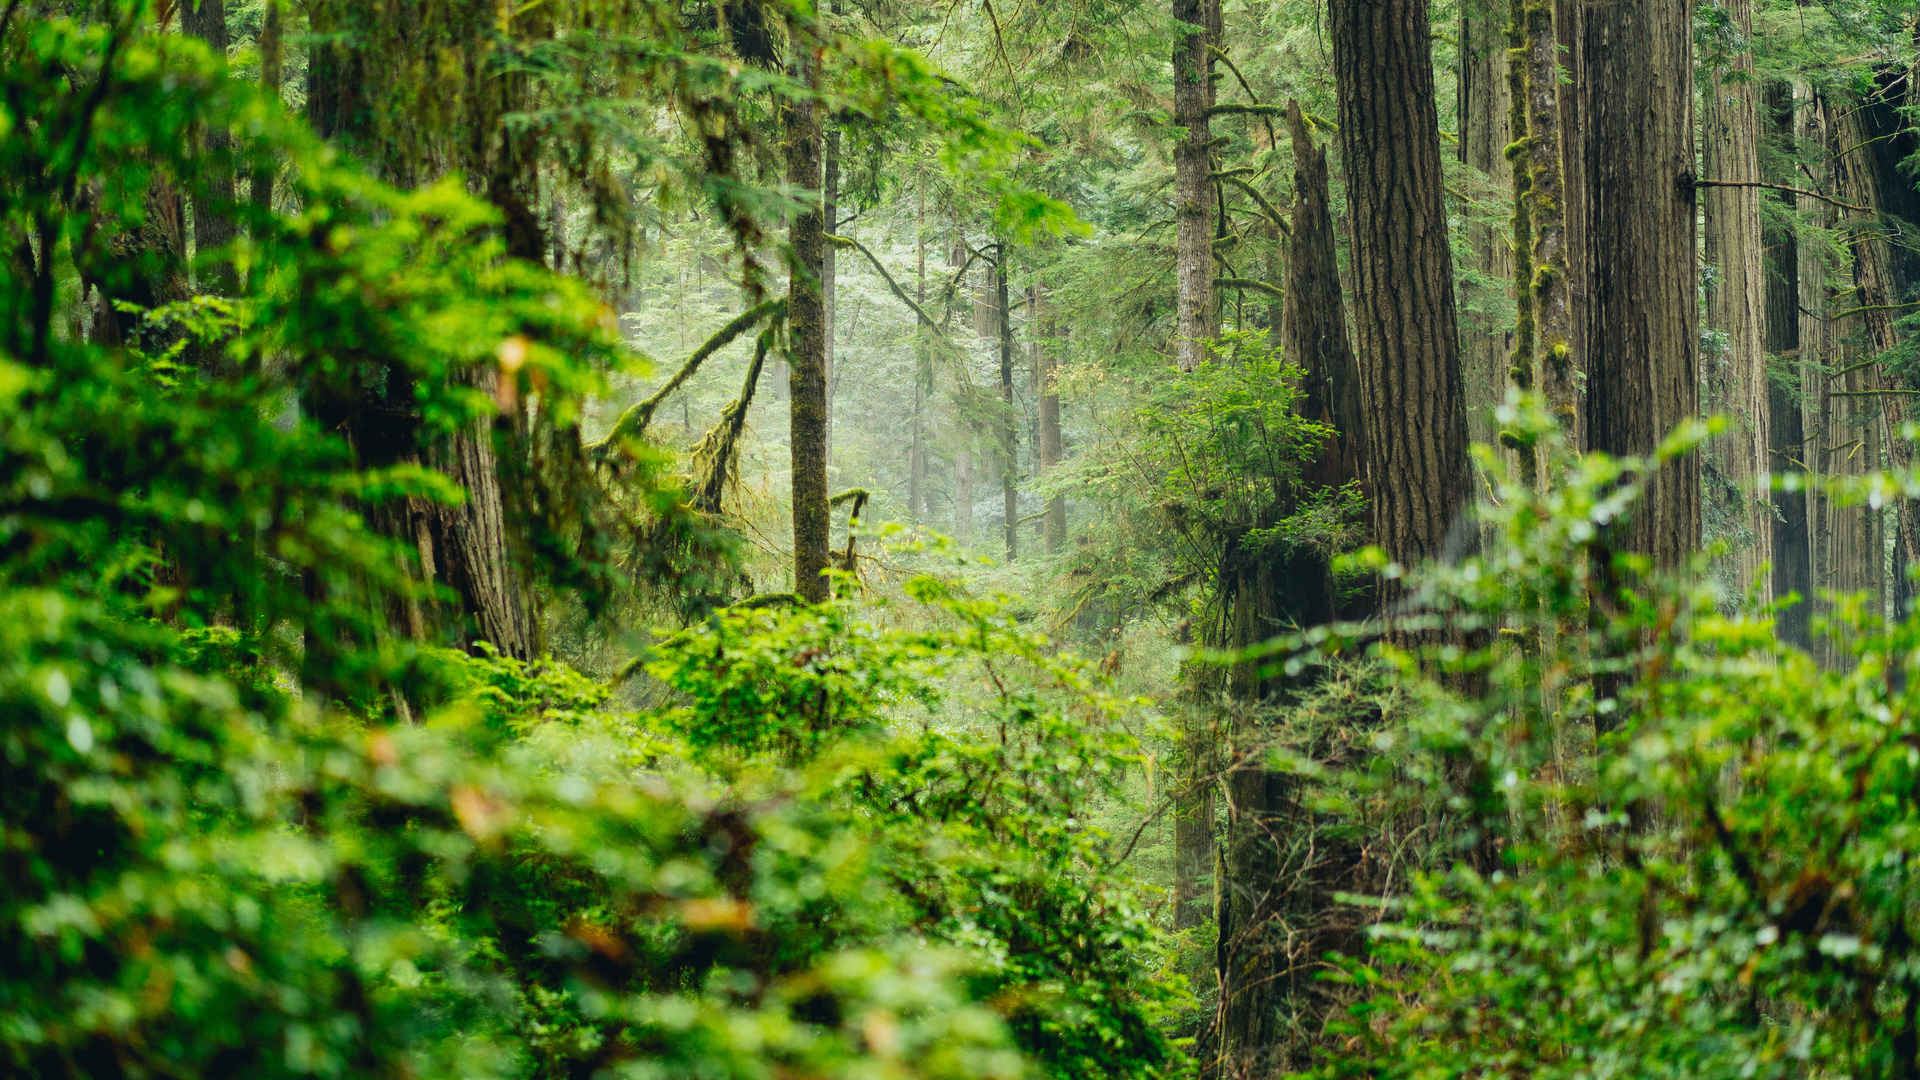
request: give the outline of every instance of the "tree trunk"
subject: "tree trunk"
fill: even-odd
[[[785,107],[785,150],[788,182],[804,194],[808,204],[794,215],[790,237],[792,250],[787,315],[789,332],[790,440],[795,592],[815,604],[829,598],[829,584],[823,575],[830,561],[830,519],[827,484],[827,409],[825,319],[822,295],[825,241],[820,197],[822,129],[818,102],[809,97],[788,102]],[[795,41],[794,76],[811,90],[818,87],[818,59],[810,42]]]
[[[1007,559],[1014,562],[1018,553],[1018,424],[1015,408],[1013,372],[1013,341],[1007,264],[1008,250],[1005,242],[997,243],[994,263],[995,301],[999,339],[999,382],[1003,411],[999,433],[1001,474],[1003,501],[1003,540]]]
[[[204,130],[202,138],[206,153],[198,170],[201,183],[200,196],[194,199],[193,212],[196,254],[202,254],[230,245],[238,232],[232,210],[236,202],[235,179],[230,158],[231,134],[218,126]],[[182,25],[185,32],[205,43],[216,56],[224,58],[229,50],[225,0],[188,0],[182,8]],[[213,292],[231,294],[237,285],[231,260],[222,259],[208,265],[208,286]]]
[[[1062,461],[1063,449],[1059,394],[1054,378],[1053,337],[1060,331],[1057,326],[1042,316],[1045,299],[1045,288],[1037,284],[1029,292],[1029,326],[1034,328],[1030,334],[1038,413],[1038,427],[1036,445],[1038,474],[1049,478]],[[1066,509],[1064,495],[1055,494],[1047,500],[1043,521],[1043,537],[1046,553],[1055,554],[1063,547],[1066,530]]]
[[[1450,532],[1470,514],[1466,424],[1431,59],[1427,0],[1332,0],[1329,8],[1351,229],[1356,342],[1366,419],[1362,426],[1374,538],[1396,562],[1409,567],[1447,555]],[[1381,589],[1382,613],[1391,613],[1398,598],[1391,587]],[[1456,533],[1470,545],[1471,529]]]
[[[1218,335],[1218,315],[1212,288],[1215,272],[1211,246],[1214,226],[1209,111],[1214,103],[1212,46],[1217,45],[1218,0],[1173,0],[1178,37],[1173,55],[1175,124],[1182,135],[1175,148],[1176,284],[1176,354],[1181,371],[1194,371],[1206,357],[1206,341]]]
[[[1877,469],[1881,453],[1879,418],[1870,401],[1853,395],[1870,386],[1869,372],[1859,362],[1858,350],[1844,346],[1845,330],[1833,313],[1837,308],[1834,283],[1843,271],[1829,264],[1820,245],[1802,245],[1797,264],[1800,359],[1805,382],[1804,419],[1807,470],[1824,477],[1858,476]],[[1880,515],[1863,505],[1845,506],[1818,490],[1807,496],[1811,594],[1814,612],[1832,611],[1825,594],[1867,592],[1874,610],[1880,605]],[[1798,92],[1800,142],[1825,150],[1809,188],[1817,190],[1838,184],[1833,154],[1844,136],[1834,130],[1832,109],[1823,98],[1809,95],[1803,86]],[[1827,667],[1850,665],[1853,651],[1845,639],[1824,638],[1815,643],[1814,655]],[[1811,226],[1830,230],[1838,219],[1834,207],[1823,200],[1800,195],[1800,211]],[[1851,287],[1851,268],[1844,272]]]
[[[1614,455],[1649,455],[1676,425],[1697,414],[1697,338],[1694,222],[1691,25],[1693,0],[1618,0],[1584,11],[1581,121],[1586,132],[1587,278],[1589,296],[1584,315],[1588,379],[1584,413],[1587,446]],[[1647,494],[1625,521],[1608,530],[1607,543],[1616,549],[1650,554],[1661,567],[1676,567],[1699,546],[1701,522],[1699,459],[1689,454],[1649,477]]]
[[[260,79],[263,90],[270,95],[278,95],[281,89],[283,57],[282,5],[279,0],[264,0],[263,24],[259,41],[260,63]],[[256,169],[250,176],[250,200],[254,207],[264,213],[272,209],[274,174],[269,168],[261,167]]]
[[[1852,213],[1847,225],[1853,257],[1853,303],[1865,332],[1869,378],[1866,400],[1876,407],[1882,424],[1881,435],[1892,473],[1909,476],[1914,462],[1913,443],[1902,433],[1914,411],[1909,406],[1911,387],[1888,364],[1892,352],[1900,343],[1894,317],[1899,298],[1888,224],[1884,223],[1882,187],[1875,172],[1874,137],[1865,120],[1865,109],[1857,102],[1841,111],[1835,122],[1837,187],[1844,201],[1868,208],[1868,213]],[[1896,552],[1904,567],[1920,566],[1920,507],[1913,498],[1903,497],[1896,501]]]
[[[1564,175],[1559,44],[1553,4],[1534,0],[1524,7],[1527,80],[1527,219],[1532,245],[1529,283],[1536,348],[1534,370],[1550,411],[1576,447],[1578,436],[1580,357],[1574,349],[1574,309],[1568,257],[1566,206],[1567,186]]]
[[[970,423],[962,419],[957,422],[960,438],[954,457],[954,481],[953,514],[955,539],[963,546],[971,545],[973,538],[974,468],[973,451],[973,433]]]
[[[827,456],[831,457],[833,425],[833,403],[837,393],[840,375],[836,363],[837,303],[837,245],[826,244],[823,251],[821,276],[823,359],[827,385],[826,406],[826,428]],[[840,157],[841,134],[837,125],[829,124],[824,138],[823,193],[823,223],[826,230],[834,232],[838,231],[838,208],[841,164]]]
[[[918,525],[924,518],[926,513],[926,451],[923,415],[927,390],[930,386],[932,373],[929,329],[916,318],[908,489],[908,508],[910,521]],[[916,302],[924,311],[926,299],[925,189],[923,181],[916,189],[916,220],[915,247]]]
[[[1492,445],[1497,437],[1494,409],[1504,397],[1513,323],[1508,314],[1509,292],[1506,284],[1514,280],[1514,255],[1500,222],[1512,211],[1513,167],[1504,151],[1511,139],[1508,132],[1510,103],[1504,28],[1491,1],[1467,6],[1461,18],[1461,69],[1458,87],[1460,128],[1459,158],[1482,176],[1468,178],[1473,198],[1487,207],[1468,216],[1466,239],[1474,273],[1463,285],[1461,300],[1463,392],[1471,442]]]
[[[1765,273],[1765,349],[1770,356],[1784,358],[1793,378],[1785,385],[1769,380],[1768,399],[1769,471],[1778,476],[1804,471],[1807,463],[1802,407],[1803,386],[1801,357],[1798,246],[1792,227],[1763,226]],[[1810,650],[1809,604],[1812,598],[1807,494],[1803,491],[1778,490],[1772,493],[1773,596],[1780,599],[1796,594],[1802,599],[1777,616],[1777,630],[1783,643]],[[1773,138],[1785,147],[1793,144],[1793,111],[1791,87],[1781,81],[1768,86],[1766,117]],[[1791,208],[1793,196],[1777,194],[1773,197]]]
[[[1294,843],[1315,827],[1293,777],[1265,768],[1262,758],[1271,735],[1255,723],[1242,722],[1234,726],[1218,914],[1216,977],[1220,987],[1218,1073],[1222,1078],[1272,1076],[1292,1064],[1282,1038],[1288,1027],[1312,1027],[1286,1018],[1325,1015],[1314,977],[1326,953],[1342,946],[1350,932],[1335,913],[1335,893],[1352,884],[1361,860],[1349,844],[1324,837],[1317,843]],[[1297,101],[1287,110],[1295,161],[1292,255],[1281,326],[1284,351],[1304,369],[1302,414],[1336,429],[1302,473],[1306,488],[1337,487],[1359,479],[1361,405],[1355,359],[1347,335],[1340,284],[1325,150],[1313,144]],[[1338,615],[1328,560],[1310,549],[1297,549],[1282,557],[1229,550],[1222,561],[1223,612],[1219,643],[1229,648],[1261,641],[1278,622],[1309,626],[1327,623]],[[1286,680],[1262,681],[1251,664],[1235,668],[1229,685],[1236,701],[1298,690]]]
[[[1757,591],[1763,605],[1771,598],[1771,579],[1764,568],[1772,561],[1773,513],[1769,497],[1758,485],[1768,466],[1768,391],[1764,335],[1766,298],[1758,187],[1708,187],[1703,194],[1705,217],[1705,261],[1713,275],[1706,296],[1707,326],[1724,338],[1724,346],[1705,359],[1708,410],[1729,417],[1729,430],[1714,440],[1707,455],[1713,479],[1708,488],[1732,547],[1729,563],[1733,600],[1740,601]],[[1748,183],[1759,181],[1758,87],[1753,78],[1753,57],[1743,44],[1752,34],[1751,0],[1719,0],[1742,41],[1741,51],[1714,65],[1702,98],[1703,169],[1709,177]]]

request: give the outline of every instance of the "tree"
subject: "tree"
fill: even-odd
[[[1718,0],[1724,45],[1705,58],[1710,75],[1701,96],[1702,167],[1709,178],[1729,183],[1704,189],[1704,260],[1712,283],[1706,294],[1706,325],[1723,343],[1707,361],[1708,410],[1729,415],[1729,429],[1709,446],[1713,503],[1727,519],[1724,528],[1732,544],[1731,564],[1733,596],[1737,599],[1757,590],[1762,604],[1770,599],[1772,581],[1764,570],[1773,560],[1773,510],[1768,494],[1759,489],[1760,478],[1767,474],[1770,442],[1765,317],[1767,302],[1759,187],[1759,87],[1754,78],[1751,0]]]
[[[1173,56],[1175,123],[1180,133],[1174,152],[1175,169],[1176,353],[1180,370],[1192,371],[1206,359],[1206,342],[1217,336],[1219,325],[1213,292],[1214,266],[1211,247],[1214,234],[1213,187],[1210,179],[1212,154],[1209,114],[1214,102],[1212,49],[1217,47],[1220,21],[1219,0],[1174,0],[1176,42]]]
[[[1427,0],[1335,0],[1329,7],[1352,243],[1355,340],[1365,416],[1363,435],[1374,540],[1397,562],[1409,566],[1447,555],[1450,535],[1470,538],[1470,530],[1455,531],[1470,515],[1465,408],[1441,170]],[[1391,587],[1380,591],[1384,614],[1393,612],[1399,595]]]
[[[829,565],[831,524],[828,485],[826,332],[823,296],[825,247],[821,173],[822,125],[817,94],[820,79],[818,47],[798,19],[791,19],[791,75],[808,93],[783,105],[784,152],[787,178],[804,202],[794,210],[789,231],[788,341],[791,478],[795,591],[806,600],[819,603],[829,596],[829,581],[823,576]]]
[[[1585,275],[1588,292],[1583,312],[1587,385],[1583,416],[1586,447],[1617,455],[1647,456],[1681,422],[1698,415],[1692,87],[1692,0],[1618,0],[1584,9],[1581,44],[1584,68],[1578,76],[1585,159]],[[1598,556],[1602,589],[1607,586],[1612,550],[1650,554],[1658,566],[1674,567],[1699,546],[1701,527],[1700,472],[1697,458],[1683,455],[1647,479],[1647,493],[1625,522],[1612,526]]]

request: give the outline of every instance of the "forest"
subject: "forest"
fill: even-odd
[[[1283,1077],[1920,1078],[1920,4],[1913,0],[0,0],[0,1076],[31,1078],[335,1077],[500,1080],[1263,1080]]]

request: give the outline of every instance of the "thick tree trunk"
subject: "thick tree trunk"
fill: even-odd
[[[1212,46],[1217,45],[1218,0],[1174,0],[1177,39],[1173,57],[1175,125],[1182,134],[1175,148],[1176,284],[1176,354],[1181,371],[1194,371],[1206,357],[1205,341],[1218,335],[1218,315],[1212,288],[1215,274],[1211,245],[1214,225],[1209,112],[1214,102]]]
[[[1769,471],[1778,476],[1804,471],[1807,463],[1802,406],[1803,385],[1801,359],[1798,242],[1791,227],[1763,226],[1765,277],[1765,349],[1770,356],[1782,358],[1793,377],[1787,385],[1769,379],[1768,400]],[[1797,594],[1802,600],[1779,614],[1776,627],[1783,643],[1811,650],[1808,606],[1812,599],[1807,496],[1804,491],[1775,490],[1772,494],[1773,595],[1778,599]],[[1793,144],[1792,91],[1783,81],[1767,87],[1765,116],[1773,138],[1784,146]],[[1775,195],[1790,207],[1792,195]]]
[[[1494,408],[1504,398],[1513,324],[1508,314],[1509,294],[1507,283],[1514,279],[1513,253],[1502,224],[1510,212],[1513,187],[1512,166],[1504,151],[1511,139],[1508,130],[1510,101],[1503,16],[1491,0],[1465,5],[1461,21],[1461,53],[1458,98],[1460,160],[1482,175],[1469,178],[1469,192],[1482,207],[1469,213],[1466,235],[1473,274],[1462,284],[1461,305],[1463,393],[1471,442],[1492,445],[1497,438]]]
[[[1804,425],[1807,470],[1825,477],[1859,476],[1877,469],[1881,453],[1879,418],[1871,403],[1856,395],[1871,384],[1868,370],[1859,363],[1858,350],[1845,346],[1846,329],[1833,313],[1844,305],[1836,303],[1834,282],[1845,276],[1851,288],[1851,270],[1830,266],[1820,245],[1802,245],[1797,262],[1800,356],[1805,388]],[[1810,587],[1814,612],[1831,611],[1825,593],[1868,592],[1873,610],[1880,602],[1880,515],[1864,506],[1842,506],[1821,491],[1807,495]],[[1834,131],[1832,112],[1825,100],[1798,89],[1800,140],[1825,152],[1808,187],[1815,190],[1837,184],[1831,155],[1843,137]],[[1832,229],[1838,214],[1825,200],[1801,195],[1800,211],[1811,226]],[[1848,642],[1825,638],[1815,643],[1814,655],[1825,665],[1838,668],[1853,662]]]
[[[1876,173],[1875,139],[1866,121],[1864,108],[1856,103],[1839,111],[1835,121],[1837,186],[1844,201],[1868,208],[1866,213],[1851,212],[1847,224],[1853,259],[1853,299],[1865,337],[1867,370],[1871,377],[1864,396],[1877,408],[1888,465],[1896,475],[1910,475],[1914,461],[1914,444],[1902,434],[1913,413],[1909,403],[1913,387],[1887,366],[1892,352],[1900,343],[1895,321],[1898,294],[1889,227],[1883,220],[1883,188]],[[1903,566],[1920,566],[1920,504],[1911,498],[1900,498],[1896,504],[1895,550]]]
[[[211,127],[202,132],[202,142],[208,152],[198,168],[202,195],[194,200],[193,213],[196,254],[229,246],[238,232],[232,210],[236,203],[236,184],[230,160],[231,134],[222,127]],[[215,55],[224,58],[229,48],[225,0],[187,0],[182,9],[183,30],[204,42]],[[231,261],[223,260],[209,264],[207,286],[216,293],[231,293],[237,285]]]
[[[1581,123],[1586,134],[1587,280],[1589,295],[1584,314],[1588,377],[1584,413],[1589,448],[1617,455],[1649,455],[1676,425],[1697,414],[1697,337],[1694,226],[1691,23],[1693,0],[1616,0],[1584,11]],[[1699,459],[1689,454],[1651,476],[1646,496],[1625,521],[1609,530],[1607,541],[1614,549],[1651,554],[1658,566],[1675,567],[1700,546],[1701,520]]]
[[[284,40],[282,25],[282,5],[280,0],[264,0],[263,24],[258,45],[260,56],[260,79],[263,90],[270,95],[278,95],[281,89]],[[250,175],[250,202],[260,211],[270,211],[273,203],[274,172],[262,166]]]
[[[807,195],[808,204],[794,215],[789,234],[792,247],[787,315],[789,332],[790,442],[795,591],[812,603],[828,599],[830,583],[822,576],[830,561],[830,514],[828,505],[826,347],[822,287],[825,241],[820,199],[822,130],[818,101],[803,98],[785,106],[785,150],[788,182]],[[807,42],[796,41],[795,75],[806,87],[818,87],[818,59]]]
[[[1772,581],[1765,568],[1772,559],[1773,515],[1770,498],[1758,485],[1768,466],[1768,393],[1764,331],[1766,300],[1759,188],[1715,186],[1704,189],[1705,261],[1713,282],[1706,295],[1706,324],[1725,344],[1704,360],[1708,397],[1705,408],[1730,418],[1729,430],[1714,440],[1708,455],[1712,476],[1708,495],[1720,503],[1714,516],[1726,522],[1733,600],[1738,601],[1757,591],[1762,604],[1770,599]],[[1759,180],[1758,86],[1753,78],[1753,57],[1743,49],[1715,66],[1702,96],[1703,169],[1710,178],[1752,183]],[[1752,35],[1751,0],[1721,0],[1721,5],[1743,42]]]
[[[1427,0],[1333,0],[1329,7],[1351,228],[1356,342],[1365,411],[1363,430],[1374,538],[1395,561],[1410,567],[1446,555],[1450,533],[1470,515],[1466,423],[1431,58],[1429,12]],[[1391,612],[1398,599],[1391,589],[1382,589],[1383,612]],[[1462,528],[1456,534],[1470,545],[1473,530]]]

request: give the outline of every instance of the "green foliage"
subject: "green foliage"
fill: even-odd
[[[1462,775],[1496,778],[1481,794],[1452,785],[1460,813],[1499,838],[1502,860],[1486,877],[1445,856],[1393,901],[1365,959],[1345,961],[1343,976],[1362,996],[1333,1032],[1347,1049],[1326,1055],[1313,1076],[1420,1077],[1498,1072],[1540,1076],[1902,1076],[1915,1060],[1914,893],[1910,851],[1920,809],[1914,798],[1913,664],[1920,653],[1920,619],[1885,625],[1857,599],[1839,604],[1820,632],[1848,641],[1859,663],[1829,671],[1775,639],[1770,611],[1722,615],[1703,564],[1657,574],[1639,557],[1616,555],[1617,588],[1598,593],[1593,634],[1584,634],[1590,551],[1610,522],[1636,509],[1640,477],[1656,464],[1586,457],[1546,494],[1506,482],[1489,517],[1500,541],[1472,560],[1425,576],[1421,603],[1452,626],[1502,626],[1493,646],[1451,662],[1478,671],[1475,698],[1425,706],[1419,721],[1386,743],[1399,766],[1443,784]],[[1540,414],[1523,410],[1502,420],[1543,436],[1551,455],[1565,450]],[[1841,501],[1864,501],[1883,480],[1822,486]],[[1705,433],[1696,429],[1671,439],[1659,458],[1690,451]],[[1524,583],[1536,606],[1514,609],[1514,584]]]
[[[1128,797],[1127,778],[1144,763],[1137,740],[1122,727],[1130,703],[1107,696],[1090,670],[1015,623],[1001,601],[976,598],[950,580],[924,575],[904,583],[906,626],[891,626],[841,600],[816,609],[771,605],[717,612],[703,625],[667,641],[648,669],[680,698],[658,720],[725,776],[756,775],[780,762],[807,762],[813,796],[864,821],[914,926],[984,962],[969,984],[1004,1010],[1018,1041],[1049,1076],[1164,1076],[1177,1072],[1182,1060],[1163,1030],[1163,1019],[1184,1000],[1176,983],[1161,979],[1160,933],[1147,916],[1140,886],[1123,871],[1127,839],[1105,835],[1095,821]]]

